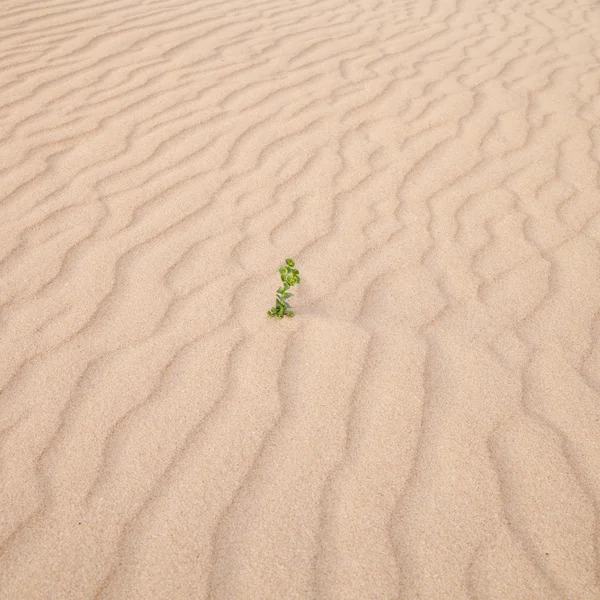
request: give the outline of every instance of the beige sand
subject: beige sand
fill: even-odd
[[[600,599],[600,6],[596,0],[248,0],[3,0],[0,12],[0,340],[0,598],[5,599],[498,599]],[[277,268],[287,256],[295,257],[303,279],[294,298],[295,318],[278,321],[266,317],[278,285]]]

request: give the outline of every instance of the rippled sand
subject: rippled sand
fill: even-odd
[[[247,600],[314,599],[584,600],[600,598],[600,6],[596,0],[357,0],[225,0],[3,0],[0,18],[0,595],[1,599]],[[297,317],[281,321],[268,319],[283,259],[294,257],[303,279],[292,302]]]

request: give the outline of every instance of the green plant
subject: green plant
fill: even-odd
[[[290,310],[290,306],[287,299],[294,295],[288,292],[291,287],[300,282],[299,271],[294,268],[295,264],[293,260],[289,258],[285,261],[286,265],[279,268],[279,272],[282,283],[282,285],[277,291],[276,301],[275,306],[270,309],[267,314],[272,317],[276,317],[280,319],[284,316],[293,317],[294,313]]]

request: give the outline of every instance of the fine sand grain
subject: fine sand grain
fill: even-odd
[[[600,3],[592,0],[1,0],[0,22],[0,599],[263,600],[591,600],[600,598]],[[303,277],[292,303],[297,316],[281,321],[266,317],[278,286],[277,269],[286,257],[294,257]]]

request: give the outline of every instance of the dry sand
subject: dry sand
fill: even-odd
[[[600,6],[596,0],[258,0],[3,0],[0,11],[0,342],[0,598],[4,599],[472,599],[600,599]],[[279,321],[266,317],[278,285],[277,267],[291,255],[304,276],[294,299],[296,318]]]

